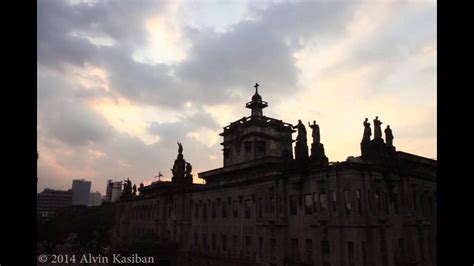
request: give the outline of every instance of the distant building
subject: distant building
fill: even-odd
[[[40,216],[42,220],[46,220],[57,210],[61,208],[67,207],[72,205],[73,193],[71,189],[67,191],[58,190],[54,190],[47,188],[42,191],[42,192],[37,194],[37,211]]]
[[[89,205],[89,201],[91,186],[91,182],[83,179],[79,180],[73,180],[72,186],[73,196],[72,201],[72,205]]]
[[[90,193],[89,206],[100,206],[102,202],[102,194],[99,192],[98,191]]]
[[[120,181],[116,181],[114,182],[113,180],[109,179],[107,183],[106,194],[105,199],[107,200],[105,201],[113,202],[118,200],[119,199],[122,192],[122,182]]]

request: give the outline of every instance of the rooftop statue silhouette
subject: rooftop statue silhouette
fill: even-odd
[[[314,119],[313,124],[310,124],[310,122],[308,122],[309,127],[313,130],[312,131],[313,144],[319,144],[320,142],[320,129],[318,123],[317,125],[315,120]]]
[[[371,135],[371,129],[369,121],[368,123],[368,118],[365,118],[364,123],[363,121],[364,129],[364,130],[362,142],[365,142],[370,141]]]
[[[301,162],[305,160],[309,157],[308,151],[307,140],[307,134],[306,129],[304,125],[301,120],[298,120],[298,124],[292,127],[293,128],[298,130],[298,134],[296,139],[295,152],[295,159]]]
[[[378,116],[375,116],[377,117],[373,120],[374,124],[374,140],[378,140],[382,139],[381,126],[382,122],[378,119]]]
[[[393,137],[394,139],[392,132],[391,128],[390,130],[390,125],[387,125],[387,126],[384,132],[385,132],[385,137],[387,146],[392,147],[393,145]]]
[[[178,147],[179,145],[178,150],[178,154],[182,154],[183,150],[182,144],[181,143],[177,141]]]
[[[298,134],[296,140],[297,142],[306,143],[307,139],[307,134],[306,129],[304,125],[301,120],[298,120],[298,124],[294,126],[293,127],[293,128],[298,130]]]

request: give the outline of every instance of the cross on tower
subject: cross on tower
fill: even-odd
[[[258,88],[259,84],[257,82],[254,87],[255,87],[256,91],[257,94],[258,92]]]

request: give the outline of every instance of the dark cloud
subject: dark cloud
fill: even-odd
[[[319,2],[308,2],[272,4],[265,10],[251,9],[256,19],[235,24],[228,32],[218,33],[211,29],[184,29],[184,39],[190,43],[192,47],[185,61],[176,65],[160,64],[151,65],[134,61],[132,57],[133,52],[146,44],[145,20],[166,10],[166,5],[153,2],[144,2],[140,5],[132,2],[99,1],[93,4],[84,3],[73,5],[60,1],[47,1],[40,4],[38,10],[38,62],[53,67],[60,67],[64,62],[81,66],[87,63],[102,67],[108,72],[112,87],[122,95],[134,101],[174,108],[191,99],[199,104],[214,104],[241,100],[236,94],[232,94],[231,90],[241,90],[257,81],[264,82],[267,89],[278,95],[290,89],[297,90],[297,71],[293,54],[305,41],[317,36],[336,35],[344,32],[344,26],[352,17],[351,13],[356,5],[347,3]],[[91,37],[107,37],[116,40],[115,46],[96,46],[86,38],[70,34],[79,32]]]
[[[40,1],[38,7],[38,118],[40,137],[40,147],[58,158],[57,163],[73,172],[88,171],[94,172],[89,178],[93,181],[93,188],[103,190],[108,178],[132,177],[135,183],[143,181],[162,171],[168,178],[177,151],[176,140],[183,142],[185,159],[191,162],[195,169],[207,170],[217,166],[219,162],[209,160],[208,156],[221,157],[220,144],[209,146],[186,137],[187,133],[204,128],[216,131],[220,126],[209,113],[203,111],[202,105],[245,103],[250,97],[253,83],[259,82],[268,94],[278,97],[298,89],[298,69],[293,55],[307,42],[319,38],[339,38],[345,34],[345,25],[351,21],[356,3],[307,2],[271,4],[265,9],[251,9],[252,20],[245,20],[230,26],[229,31],[217,33],[214,29],[183,27],[182,32],[183,38],[190,46],[184,61],[174,64],[146,64],[135,61],[132,56],[137,49],[145,47],[147,43],[145,21],[166,11],[168,2],[98,1],[92,4],[83,3],[71,5],[64,1]],[[168,108],[179,111],[188,100],[198,109],[194,115],[180,116],[176,122],[162,122],[158,120],[149,124],[147,129],[150,134],[160,136],[160,141],[150,145],[146,144],[136,136],[132,136],[110,126],[100,114],[88,108],[86,101],[97,98],[114,98],[121,96],[136,103]],[[105,69],[112,92],[92,88],[86,90],[79,85],[67,81],[71,65],[79,68],[89,65]],[[40,177],[55,182],[61,178],[54,167],[41,165]],[[94,44],[91,38],[107,38],[115,41],[112,46]],[[69,150],[71,154],[63,155],[60,150]],[[248,95],[244,100],[238,95]]]
[[[48,118],[43,120],[42,126],[47,128],[51,137],[54,137],[66,143],[73,145],[86,145],[91,142],[103,141],[110,137],[111,131],[105,120],[99,115],[81,104],[75,105],[65,104],[62,106],[56,106],[59,110],[55,113],[53,112],[49,113]]]
[[[201,111],[189,116],[182,116],[178,122],[167,122],[161,123],[156,121],[150,122],[147,129],[150,134],[160,136],[160,139],[165,142],[177,140],[181,140],[186,138],[186,134],[195,129],[203,128],[207,128],[213,130],[219,129],[221,127],[210,114],[201,110]]]

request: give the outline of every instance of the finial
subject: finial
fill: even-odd
[[[257,95],[258,93],[258,88],[259,84],[257,82],[254,86],[256,90]]]

